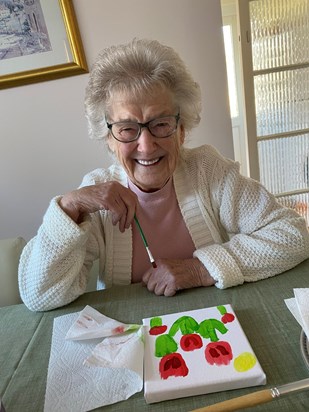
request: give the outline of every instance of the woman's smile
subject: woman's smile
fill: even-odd
[[[158,163],[162,158],[163,157],[159,157],[154,159],[149,160],[143,159],[136,159],[136,162],[141,165],[144,166],[152,166]]]

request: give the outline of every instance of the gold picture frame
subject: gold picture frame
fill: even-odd
[[[20,2],[20,8],[3,10],[1,16],[8,21],[1,24],[3,35],[2,48],[0,48],[0,89],[18,86],[86,73],[88,73],[88,68],[74,10],[72,0],[24,0],[24,4]],[[2,57],[4,52],[13,54],[13,58]],[[25,47],[25,54],[20,48]],[[33,18],[33,22],[29,19]]]

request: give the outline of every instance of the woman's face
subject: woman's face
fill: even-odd
[[[184,130],[183,125],[179,124],[175,133],[166,138],[157,138],[152,135],[146,127],[142,129],[140,136],[137,140],[129,143],[124,143],[117,141],[110,133],[108,140],[109,147],[113,151],[124,168],[130,180],[143,191],[148,192],[152,192],[161,189],[167,182],[172,175],[175,169],[179,155],[180,148],[184,141]],[[130,99],[127,94],[118,93],[114,95],[109,113],[108,123],[122,121],[132,121],[142,123],[164,116],[177,115],[178,109],[174,106],[171,93],[160,89],[155,92],[150,94],[141,100],[137,101]]]

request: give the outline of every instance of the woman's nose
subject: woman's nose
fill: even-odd
[[[141,131],[140,135],[137,141],[138,143],[138,151],[146,153],[152,153],[155,149],[156,151],[157,142],[156,144],[156,139],[150,132],[147,127],[143,127]]]

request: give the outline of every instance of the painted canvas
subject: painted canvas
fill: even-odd
[[[266,377],[238,320],[230,304],[213,307],[173,314],[152,317],[143,320],[145,341],[144,370],[144,395],[147,403],[152,403],[189,396],[266,384]]]

